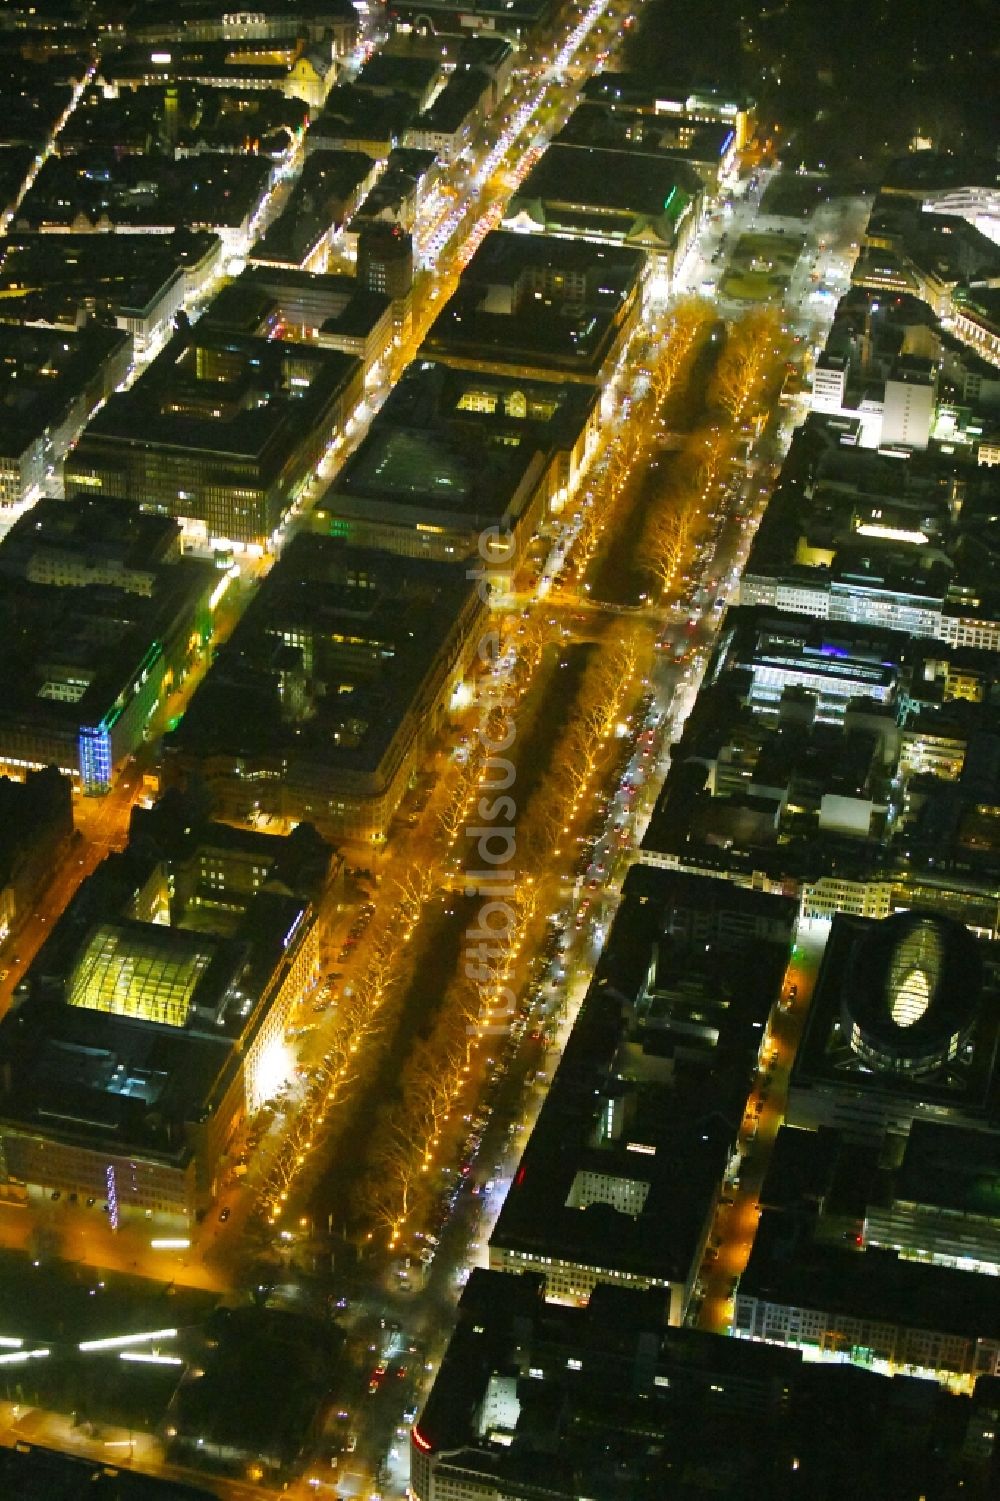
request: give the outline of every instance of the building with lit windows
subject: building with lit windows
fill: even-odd
[[[323,273],[326,269],[335,239],[374,184],[381,171],[381,165],[362,152],[313,150],[306,158],[301,175],[296,182],[283,209],[251,249],[248,258],[251,265],[305,272]]]
[[[703,1258],[724,1178],[734,1158],[747,1100],[747,1083],[766,1047],[769,1014],[787,961],[795,904],[785,898],[634,866],[626,878],[624,894],[593,979],[489,1241],[490,1266],[498,1271],[539,1273],[548,1299],[571,1304],[585,1302],[599,1284],[664,1292],[670,1324],[682,1324]],[[752,973],[745,962],[749,940],[754,958]]]
[[[222,816],[243,822],[264,815],[282,820],[309,820],[330,837],[381,843],[407,787],[461,687],[475,649],[486,606],[462,567],[352,546],[340,538],[301,533],[286,548],[196,692],[180,725],[165,740],[164,776],[168,785],[203,786]]]
[[[184,38],[191,41],[268,41],[300,37],[314,44],[334,40],[335,52],[342,53],[349,51],[357,35],[358,22],[356,10],[347,0],[255,0],[252,6],[234,7],[230,0],[147,0],[140,11],[129,16],[128,33],[139,42],[172,45],[182,27]]]
[[[431,35],[464,39],[471,35],[500,36],[514,42],[522,41],[547,23],[554,10],[552,0],[457,0],[394,0],[389,12],[394,30],[405,36],[415,32],[419,36]]]
[[[64,855],[73,832],[72,788],[70,780],[52,767],[28,772],[21,781],[0,776],[0,945],[4,944],[31,913],[36,899],[48,881],[59,858]]]
[[[597,244],[625,246],[643,251],[660,279],[670,286],[676,269],[698,230],[702,217],[703,185],[694,168],[679,160],[590,145],[582,149],[558,142],[549,146],[510,199],[503,221],[505,229],[585,240]]]
[[[319,976],[318,908],[338,867],[331,849],[305,824],[287,838],[231,831],[212,824],[174,797],[135,818],[125,854],[110,857],[83,883],[19,986],[14,1007],[0,1026],[0,1194],[17,1203],[58,1192],[106,1205],[113,1216],[163,1216],[190,1225],[216,1194],[227,1169],[227,1153],[242,1125],[282,1086],[292,1064],[284,1039],[295,1007]]]
[[[807,922],[828,922],[835,912],[877,920],[916,905],[964,924],[981,937],[1000,934],[996,864],[1000,841],[1000,816],[996,815],[997,658],[992,654],[858,625],[843,625],[743,606],[726,613],[699,696],[686,721],[642,839],[639,860],[651,866],[718,877],[748,888],[797,895]]]
[[[306,38],[292,36],[266,39],[244,38],[235,43],[224,39],[193,42],[184,33],[176,34],[167,48],[151,48],[148,44],[131,40],[102,51],[97,80],[113,96],[129,90],[191,84],[209,88],[229,88],[246,93],[274,90],[316,112],[320,111],[340,69],[332,37],[324,44],[310,44]]]
[[[77,792],[107,792],[124,760],[144,742],[155,712],[208,646],[214,611],[229,581],[211,565],[180,557],[180,526],[169,518],[148,515],[126,502],[78,496],[70,500],[43,500],[15,523],[0,546],[0,611],[6,643],[0,675],[0,770],[20,779],[28,770],[53,765],[71,778]]]
[[[83,322],[96,313],[113,320],[118,328],[131,336],[136,353],[145,353],[171,333],[173,320],[185,301],[198,290],[205,275],[218,271],[222,243],[211,233],[184,230],[158,237],[80,234],[6,234],[0,275],[0,318],[6,323],[44,325],[75,334]]]
[[[1000,1277],[1000,1160],[995,1133],[917,1120],[912,1125],[901,1160],[890,1174],[886,1189],[869,1194],[860,1231],[864,1244],[897,1250],[901,1258]]]
[[[1000,1027],[995,966],[987,946],[960,923],[939,913],[910,909],[875,922],[838,913],[833,920],[790,1081],[786,1118],[791,1125],[814,1129],[822,1125],[835,1126],[851,1138],[907,1136],[914,1121],[925,1120],[1000,1131],[1000,1073],[996,1058]]]
[[[736,130],[732,124],[723,122],[699,122],[652,113],[633,104],[623,105],[615,98],[591,98],[579,104],[554,139],[554,144],[587,150],[594,148],[627,152],[641,159],[657,162],[671,160],[693,170],[701,181],[704,193],[713,197],[736,164]]]
[[[458,286],[430,328],[422,347],[421,356],[461,368],[527,379],[607,385],[640,316],[649,266],[644,252],[630,248],[501,231],[488,234],[462,273]]]
[[[884,449],[896,447],[920,450],[927,449],[937,401],[937,367],[932,361],[912,356],[902,356],[894,365],[885,386],[881,444]]]
[[[365,438],[313,510],[316,529],[349,539],[352,544],[386,549],[402,555],[452,562],[478,556],[483,533],[513,538],[513,552],[504,558],[504,571],[514,570],[544,519],[560,510],[581,476],[596,445],[599,421],[599,395],[593,388],[481,374],[417,360],[407,369],[374,419]]]
[[[808,1218],[764,1209],[736,1295],[733,1331],[735,1337],[801,1349],[813,1359],[864,1366],[890,1375],[903,1374],[936,1379],[957,1391],[970,1392],[978,1378],[1000,1376],[1000,1278],[907,1259],[890,1249],[857,1247],[854,1236],[837,1244],[823,1239]]]
[[[71,330],[12,325],[2,326],[3,358],[0,368],[0,509],[17,507],[40,497],[46,478],[54,471],[83,428],[95,406],[106,400],[128,374],[132,352],[132,338],[123,331],[96,326]]]
[[[383,293],[395,302],[401,302],[409,296],[412,287],[413,271],[413,249],[412,236],[401,229],[399,225],[377,222],[360,229],[358,236],[357,278],[363,287]]]
[[[406,298],[412,279],[412,263],[408,283],[404,269],[406,253],[412,258],[411,235],[415,232],[421,208],[430,198],[440,178],[440,165],[432,151],[401,146],[392,148],[385,158],[384,169],[345,228],[341,250],[356,257],[358,277],[362,284],[392,296],[397,303]],[[384,240],[380,248],[385,254],[386,283],[365,261],[363,270],[361,260],[361,240],[372,229],[378,235],[390,231],[399,237],[393,245]],[[378,252],[379,242],[377,237],[373,243]]]
[[[257,337],[309,343],[359,359],[366,381],[372,379],[391,348],[394,334],[393,312],[388,296],[369,289],[350,276],[313,274],[284,268],[252,265],[220,291],[201,319],[198,327]]]
[[[627,1497],[632,1501],[765,1494],[785,1477],[808,1494],[886,1495],[926,1486],[928,1463],[978,1501],[988,1497],[993,1443],[989,1414],[998,1404],[992,1382],[983,1381],[983,1402],[955,1396],[931,1382],[897,1382],[873,1371],[819,1364],[800,1350],[665,1326],[664,1295],[600,1286],[584,1308],[560,1307],[544,1300],[540,1276],[507,1276],[475,1268],[459,1300],[456,1325],[410,1436],[410,1486],[414,1501],[578,1501],[582,1497]]]
[[[815,412],[797,436],[755,538],[740,583],[741,604],[766,605],[822,619],[883,626],[912,635],[959,639],[945,620],[961,613],[962,582],[975,586],[961,543],[975,528],[979,505],[974,494],[984,486],[972,479],[968,511],[956,512],[948,499],[966,466],[952,457],[913,451],[908,459],[840,446],[833,420]],[[897,382],[902,397],[897,420],[894,395],[889,402],[894,440],[919,450],[915,407],[905,401],[914,394],[925,417],[928,386],[923,369],[919,383]],[[970,614],[979,612],[982,602],[978,597]]]
[[[680,81],[667,78],[652,82],[647,74],[602,71],[591,76],[584,84],[582,94],[584,101],[613,110],[633,111],[656,120],[668,121],[692,134],[700,127],[724,126],[734,132],[736,150],[741,151],[753,133],[755,105],[752,99],[716,88],[707,87],[695,90],[683,86]]]
[[[66,487],[130,501],[146,509],[183,520],[186,533],[197,540],[224,541],[257,549],[268,548],[328,445],[342,430],[364,390],[362,361],[337,351],[199,326],[178,332],[130,390],[116,394],[92,420],[65,464]]]

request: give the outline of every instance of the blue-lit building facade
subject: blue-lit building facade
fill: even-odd
[[[228,585],[229,577],[214,566],[181,557],[179,524],[170,518],[145,515],[128,502],[78,497],[67,501],[43,501],[12,527],[0,548],[0,620],[6,645],[0,672],[0,773],[21,779],[33,769],[53,764],[73,780],[74,790],[87,794],[106,792],[112,785],[116,769],[151,734],[154,715],[208,646],[214,612]]]

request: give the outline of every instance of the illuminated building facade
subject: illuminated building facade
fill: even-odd
[[[979,1499],[988,1494],[996,1393],[991,1382],[982,1382],[983,1403],[963,1401],[930,1383],[897,1383],[870,1369],[830,1369],[809,1358],[812,1352],[666,1326],[663,1295],[608,1287],[596,1288],[586,1307],[555,1306],[543,1299],[540,1276],[508,1276],[476,1268],[462,1293],[452,1336],[410,1435],[410,1487],[415,1501],[565,1501],[626,1495],[633,1501],[689,1496],[761,1494],[783,1474],[807,1494],[890,1496],[905,1471],[926,1484],[927,1448],[932,1443],[936,1471]],[[899,1424],[900,1444],[885,1441]]]
[[[477,557],[481,538],[493,527],[497,536],[511,536],[514,552],[505,559],[505,570],[514,570],[545,518],[561,510],[596,448],[600,416],[599,394],[593,388],[481,374],[419,360],[406,371],[371,424],[369,432],[318,503],[314,511],[316,529],[361,545],[382,548],[402,556],[450,562]]]
[[[181,519],[192,537],[267,549],[329,443],[342,429],[363,391],[363,365],[355,357],[311,346],[199,327],[177,334],[129,391],[117,393],[89,425],[66,464],[66,487],[126,500],[158,513]]]
[[[42,500],[10,529],[0,546],[0,611],[7,644],[0,676],[0,770],[19,778],[32,769],[53,764],[72,779],[76,790],[89,794],[107,792],[121,763],[143,743],[156,710],[205,649],[211,634],[213,613],[229,581],[211,565],[180,557],[180,527],[168,518],[147,515],[126,502],[78,497],[67,500]]]
[[[595,974],[489,1241],[490,1267],[498,1271],[537,1273],[550,1300],[572,1304],[585,1303],[598,1285],[662,1292],[669,1322],[679,1326],[687,1313],[747,1101],[747,1081],[766,1046],[767,1022],[788,953],[795,904],[784,898],[634,865],[627,877],[620,906]],[[743,961],[750,941],[755,959],[752,980]]]
[[[887,1374],[905,1374],[935,1378],[959,1391],[970,1392],[978,1377],[1000,1376],[1000,1279],[901,1258],[894,1251],[825,1242],[800,1218],[764,1209],[737,1293],[733,1332],[736,1337],[798,1348],[821,1360],[862,1365]]]
[[[285,1083],[292,1060],[284,1040],[295,1006],[319,976],[319,910],[337,866],[331,848],[304,824],[289,837],[246,834],[206,822],[174,794],[149,812],[138,811],[130,844],[123,855],[111,857],[82,886],[19,988],[19,1003],[0,1026],[0,1195],[17,1203],[57,1191],[110,1206],[109,1183],[119,1218],[164,1216],[189,1226],[219,1190],[234,1133]]]
[[[347,538],[301,533],[287,546],[195,695],[184,719],[165,741],[164,775],[167,785],[204,784],[224,817],[252,822],[260,815],[312,822],[329,837],[381,842],[414,772],[464,680],[486,606],[462,567],[348,545]]]
[[[1000,1020],[997,1009],[995,978],[981,942],[959,920],[917,908],[876,921],[839,914],[834,917],[790,1081],[787,1122],[810,1129],[829,1124],[858,1139],[908,1135],[912,1122],[924,1119],[996,1130],[1000,1121],[1000,1074],[995,1063]]]

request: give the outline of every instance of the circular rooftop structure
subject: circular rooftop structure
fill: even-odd
[[[956,1057],[979,1015],[982,984],[982,965],[977,942],[963,924],[936,914],[908,910],[875,923],[854,946],[845,971],[841,1003],[843,1027],[852,1050],[864,1064],[881,1072],[925,1073],[937,1070]]]

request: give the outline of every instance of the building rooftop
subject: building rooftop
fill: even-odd
[[[212,565],[178,557],[178,525],[162,518],[140,518],[127,502],[86,499],[78,501],[43,500],[16,523],[0,547],[0,576],[5,577],[0,604],[6,647],[0,667],[0,726],[7,736],[28,725],[74,735],[78,726],[115,721],[125,708],[124,695],[145,665],[151,668],[167,649],[173,649],[180,622],[190,631],[201,611],[207,616],[209,596],[219,579]]]
[[[892,1192],[894,1201],[938,1208],[956,1215],[1000,1221],[1000,1158],[995,1134],[917,1119],[910,1129],[900,1165],[893,1175]]]
[[[122,235],[9,233],[0,244],[0,292],[7,294],[0,301],[0,319],[4,322],[50,322],[73,327],[92,310],[123,318],[140,313],[153,304],[177,276],[194,268],[219,245],[217,237],[207,231],[178,230],[173,234],[153,237]]]
[[[591,244],[581,241],[498,232],[488,234],[464,271],[458,287],[433,324],[421,352],[428,357],[472,363],[478,368],[511,367],[549,379],[596,380],[615,345],[622,324],[640,291],[646,264],[642,251]]]
[[[618,211],[654,219],[673,230],[692,198],[701,192],[701,181],[693,170],[677,160],[637,155],[633,152],[596,148],[583,149],[555,143],[546,150],[518,189],[508,213],[513,217],[519,202],[533,200],[602,211]]]
[[[273,165],[268,158],[219,153],[209,153],[176,159],[117,154],[114,150],[96,148],[66,157],[54,155],[47,158],[16,213],[15,229],[61,228],[74,230],[83,219],[85,228],[102,226],[134,230],[188,225],[200,229],[237,229],[250,217],[263,196]]]
[[[148,592],[148,573],[179,560],[179,527],[174,519],[145,512],[124,501],[92,498],[82,494],[62,500],[45,497],[14,523],[0,545],[0,575],[37,580],[47,557],[77,559],[82,565],[112,562],[120,566],[124,582],[134,575],[133,592]]]
[[[404,559],[377,551],[352,548],[337,540],[302,533],[287,546],[193,698],[189,709],[167,743],[183,755],[270,755],[280,764],[296,763],[362,777],[374,777],[472,592],[461,571],[446,564]]]
[[[870,1104],[858,1117],[857,1129],[877,1136],[901,1113],[996,1130],[1000,1122],[1000,1078],[995,1057],[1000,1024],[996,1003],[996,978],[981,946],[961,924],[936,914],[910,911],[879,921],[836,913],[792,1071],[790,1120],[796,1120],[795,1090],[818,1089],[827,1097]]]
[[[114,394],[88,425],[73,461],[85,467],[91,438],[99,445],[111,439],[130,446],[140,440],[146,449],[182,450],[249,460],[280,470],[289,454],[337,391],[351,379],[357,369],[357,359],[339,352],[198,325],[176,334],[130,390]]]
[[[725,123],[681,123],[667,115],[652,115],[646,112],[594,100],[579,104],[555,138],[554,145],[601,149],[631,154],[639,158],[687,164],[695,168],[703,179],[714,182],[734,134],[732,126]]]
[[[595,397],[589,390],[455,370],[445,365],[418,361],[410,365],[375,418],[365,439],[319,503],[318,510],[348,517],[396,519],[402,524],[459,524],[478,531],[499,521],[514,526],[556,451],[573,449],[592,411]]]
[[[372,159],[363,152],[343,150],[316,150],[306,158],[301,175],[294,185],[285,207],[253,247],[252,256],[254,261],[303,264],[335,229],[342,225],[354,206],[362,186],[376,170]]]
[[[203,329],[229,330],[245,336],[288,339],[291,343],[302,328],[363,340],[368,337],[390,306],[388,297],[360,286],[355,276],[316,274],[300,270],[252,265],[221,290],[208,307],[198,326]]]
[[[122,1152],[132,1148],[182,1161],[192,1149],[189,1132],[220,1106],[295,957],[314,901],[325,887],[333,851],[307,826],[288,837],[241,834],[215,825],[173,793],[151,811],[136,810],[125,852],[108,857],[79,887],[19,985],[14,1007],[0,1024],[0,1118],[7,1123]],[[253,881],[218,871],[236,845],[261,861]],[[208,853],[214,874],[209,880],[202,857]]]
[[[136,1149],[184,1162],[192,1151],[187,1131],[218,1107],[238,1068],[238,1053],[234,1038],[197,1033],[47,1000],[35,1000],[11,1012],[0,1025],[0,1058],[6,1066],[0,1091],[0,1117],[7,1123],[76,1141],[104,1145],[109,1151]]]
[[[0,457],[17,457],[35,439],[58,428],[66,420],[74,406],[100,376],[102,368],[121,356],[128,346],[128,336],[120,330],[91,326],[75,332],[9,325],[2,332],[3,355],[0,359]]]
[[[671,872],[634,869],[626,879],[624,895],[589,990],[491,1237],[491,1248],[504,1249],[686,1284],[738,1132],[762,1032],[787,956],[787,940],[756,939],[751,980],[744,950],[664,932],[676,879]],[[776,919],[785,910],[780,898],[771,898]],[[606,1189],[587,1185],[599,1179]]]
[[[795,1472],[795,1484],[824,1493],[889,1495],[898,1484],[926,1484],[931,1452],[935,1474],[963,1475],[972,1495],[987,1495],[960,1455],[972,1404],[929,1383],[892,1379],[854,1368],[805,1362],[799,1352],[683,1329],[663,1328],[663,1297],[614,1287],[598,1287],[586,1307],[560,1307],[541,1301],[541,1278],[474,1270],[460,1299],[456,1326],[412,1436],[412,1474],[434,1474],[437,1490],[493,1487],[504,1494],[565,1500],[583,1495],[631,1501],[765,1494],[779,1474]]]
[[[808,1220],[765,1209],[760,1217],[748,1264],[740,1279],[739,1295],[852,1318],[979,1339],[991,1339],[1000,1325],[1000,1279],[902,1258],[891,1251],[872,1247],[863,1251],[814,1239],[812,1225]]]

